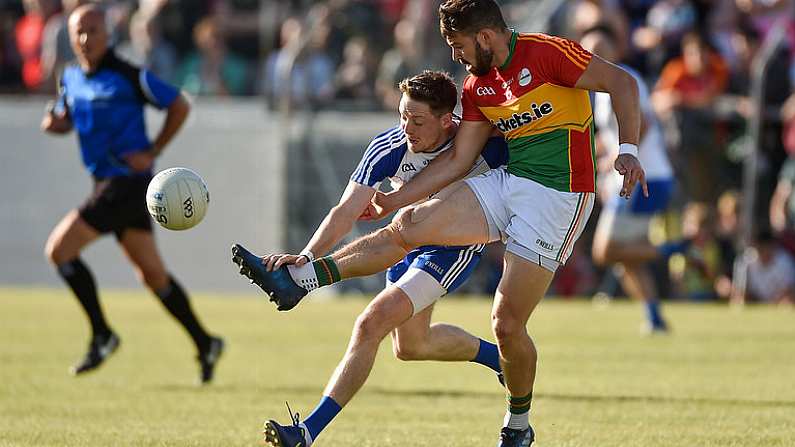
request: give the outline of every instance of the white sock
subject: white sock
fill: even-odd
[[[503,426],[513,429],[522,430],[526,430],[529,426],[529,411],[524,413],[518,414],[511,413],[509,409],[505,416]]]
[[[293,265],[288,265],[287,268],[293,280],[301,287],[305,289],[309,292],[313,291],[319,287],[317,276],[314,267],[311,262],[309,262],[300,267]]]
[[[305,424],[302,422],[300,422],[299,425],[303,430],[304,438],[306,443],[306,447],[310,447],[312,445],[313,441],[313,440],[309,431]]]

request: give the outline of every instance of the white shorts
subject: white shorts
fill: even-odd
[[[447,291],[435,278],[425,271],[417,268],[409,268],[398,280],[393,283],[387,277],[387,286],[393,285],[397,287],[407,295],[412,303],[413,307],[413,315],[415,315],[433,304],[443,296],[447,294]]]
[[[647,241],[649,233],[650,225],[653,215],[649,214],[634,214],[620,213],[613,209],[605,208],[600,213],[596,229],[596,233],[599,237],[618,242],[626,242]]]
[[[574,244],[581,234],[593,209],[595,193],[586,192],[582,193],[562,192],[544,186],[532,180],[510,174],[502,167],[465,181],[477,196],[488,222],[490,240],[504,239],[508,251],[554,272],[557,267],[565,262],[572,253]]]
[[[448,293],[452,292],[461,286],[471,274],[479,262],[483,248],[482,244],[470,246],[449,247],[437,246],[424,246],[411,251],[400,261],[388,269],[386,277],[387,286],[393,285],[401,289],[411,300],[415,314],[420,312]]]

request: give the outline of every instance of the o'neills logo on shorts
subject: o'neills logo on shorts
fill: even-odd
[[[545,249],[550,251],[554,250],[554,245],[539,238],[536,240],[536,244],[541,247]]]
[[[531,109],[522,113],[514,113],[509,119],[501,118],[493,124],[502,132],[505,133],[519,128],[552,113],[553,108],[550,102],[546,102],[540,105],[531,104]]]

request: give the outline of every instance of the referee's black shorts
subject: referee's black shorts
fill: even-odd
[[[125,229],[132,228],[152,232],[151,218],[147,210],[146,201],[146,191],[152,175],[135,175],[133,176],[121,176],[102,179],[94,179],[94,185],[93,192],[79,208],[79,215],[92,227],[100,233],[106,233],[113,232],[120,241]]]

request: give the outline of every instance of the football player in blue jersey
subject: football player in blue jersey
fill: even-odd
[[[271,420],[265,423],[265,444],[273,446],[309,446],[362,386],[370,373],[380,342],[391,333],[394,354],[401,360],[469,361],[483,364],[501,376],[497,345],[474,336],[458,326],[442,323],[431,323],[434,304],[440,298],[460,286],[468,277],[479,260],[484,246],[480,245],[454,247],[426,246],[415,249],[387,271],[387,285],[358,317],[346,352],[327,385],[319,404],[308,417],[285,426]],[[399,188],[438,155],[451,147],[458,124],[453,114],[458,94],[454,81],[444,72],[426,71],[403,81],[398,85],[402,95],[399,107],[400,124],[375,137],[365,152],[338,204],[330,210],[302,252],[298,255],[282,254],[258,258],[239,245],[233,247],[234,261],[241,266],[241,272],[252,278],[250,267],[256,263],[266,263],[270,269],[288,265],[301,287],[311,290],[318,287],[318,275],[335,275],[332,269],[314,269],[309,261],[326,254],[348,234],[359,217],[366,213],[379,186],[385,180],[389,180],[393,188]],[[502,137],[492,137],[469,174],[475,175],[507,162],[507,146]],[[443,189],[438,196],[447,194]]]
[[[180,91],[162,81],[147,70],[135,67],[117,58],[109,46],[104,12],[98,5],[85,5],[74,10],[68,21],[68,32],[77,63],[65,68],[60,78],[58,99],[47,111],[40,125],[44,131],[61,135],[76,130],[84,164],[94,180],[93,192],[80,207],[69,212],[54,228],[46,244],[46,255],[75,294],[91,323],[92,335],[85,357],[71,369],[73,374],[81,374],[97,368],[119,347],[120,339],[107,322],[100,305],[94,279],[88,267],[80,258],[81,250],[102,235],[112,232],[133,265],[139,278],[160,300],[166,309],[188,332],[197,347],[201,384],[212,380],[215,366],[223,350],[223,339],[209,335],[194,314],[185,291],[167,271],[156,247],[145,197],[154,161],[182,126],[189,112],[189,103]],[[143,106],[147,103],[166,111],[165,123],[153,142],[148,139],[144,123]]]

